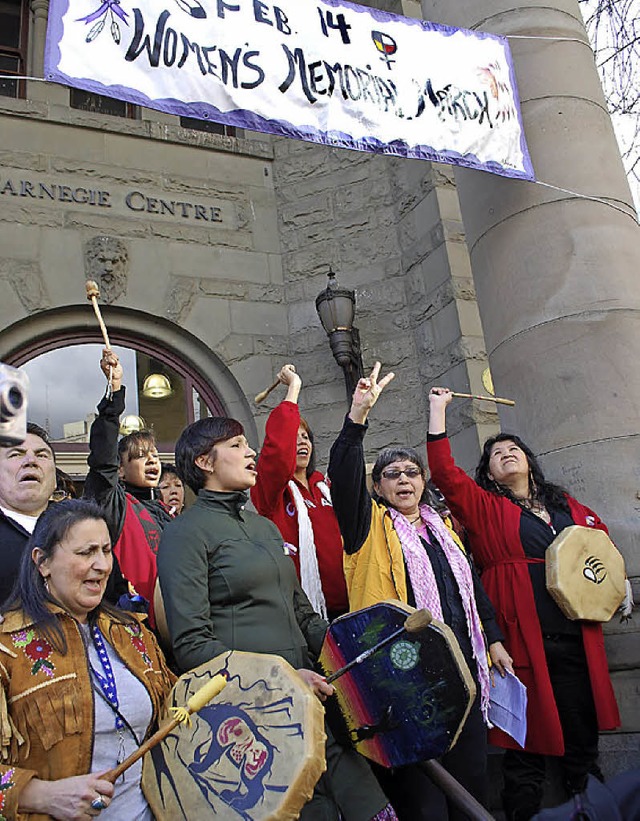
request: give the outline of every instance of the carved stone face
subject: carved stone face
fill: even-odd
[[[85,268],[86,278],[95,280],[98,284],[100,291],[100,298],[102,302],[109,304],[117,300],[126,293],[128,269],[128,251],[124,243],[115,238],[106,236],[95,236],[85,244]]]

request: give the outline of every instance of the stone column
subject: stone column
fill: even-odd
[[[423,17],[434,22],[495,33],[568,39],[511,39],[526,135],[537,179],[599,200],[585,198],[479,172],[459,170],[456,177],[482,321],[496,393],[516,399],[515,425],[520,433],[543,458],[544,471],[604,517],[624,555],[636,588],[640,571],[640,434],[640,286],[640,230],[581,15],[576,0],[559,0],[541,5],[532,0],[422,0]],[[626,730],[640,730],[637,708],[632,710],[633,691],[637,692],[640,642],[633,628],[618,628],[617,621],[609,626],[610,661],[626,669],[615,676]]]
[[[44,77],[44,55],[49,7],[49,0],[31,0],[30,5],[33,23],[30,30],[29,57],[29,75],[38,78]],[[27,82],[27,98],[31,101],[44,103],[50,106],[61,105],[65,111],[69,101],[69,92],[66,86],[36,80]]]
[[[33,26],[31,32],[31,54],[32,74],[36,77],[43,77],[44,50],[46,35],[49,0],[31,0],[31,10],[33,14]]]

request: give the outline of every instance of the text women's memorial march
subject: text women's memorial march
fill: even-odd
[[[523,179],[534,179],[524,136],[510,50],[505,38],[432,24],[337,0],[169,0],[51,0],[45,59],[45,78],[171,113],[341,147],[451,163]]]

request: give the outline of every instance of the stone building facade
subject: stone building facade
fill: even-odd
[[[453,170],[424,162],[381,157],[246,132],[227,136],[182,127],[178,118],[142,108],[129,119],[70,107],[71,90],[27,79],[23,96],[0,98],[0,360],[21,365],[45,351],[101,339],[84,291],[87,276],[100,282],[104,317],[115,342],[142,350],[187,376],[214,409],[242,420],[251,443],[259,444],[269,409],[280,398],[276,390],[262,407],[254,407],[251,397],[271,383],[282,363],[295,362],[304,382],[300,405],[316,434],[321,467],[347,408],[344,383],[314,309],[331,266],[342,284],[357,290],[357,315],[365,368],[379,360],[397,375],[373,413],[366,446],[372,459],[379,448],[396,442],[422,447],[426,433],[429,387],[439,383],[463,392],[486,393],[481,380],[488,363]],[[638,754],[638,657],[630,669],[627,637],[616,627],[611,628],[615,682],[621,696],[626,730],[609,744],[613,770]],[[452,407],[450,431],[458,463],[469,469],[477,462],[480,443],[499,426],[494,407],[461,400]],[[28,7],[29,24],[25,71],[31,77],[42,76],[47,0],[15,1]],[[85,450],[57,445],[73,475],[83,476]],[[420,16],[420,5],[413,0],[368,3],[400,14]],[[507,410],[501,421],[507,429],[515,423]],[[68,349],[68,368],[75,369],[73,348]]]

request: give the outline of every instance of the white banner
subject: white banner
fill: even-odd
[[[336,0],[162,0],[50,0],[44,75],[47,79],[168,112],[336,146],[456,164],[518,178],[534,179],[523,132],[511,55],[505,38],[432,24]]]

